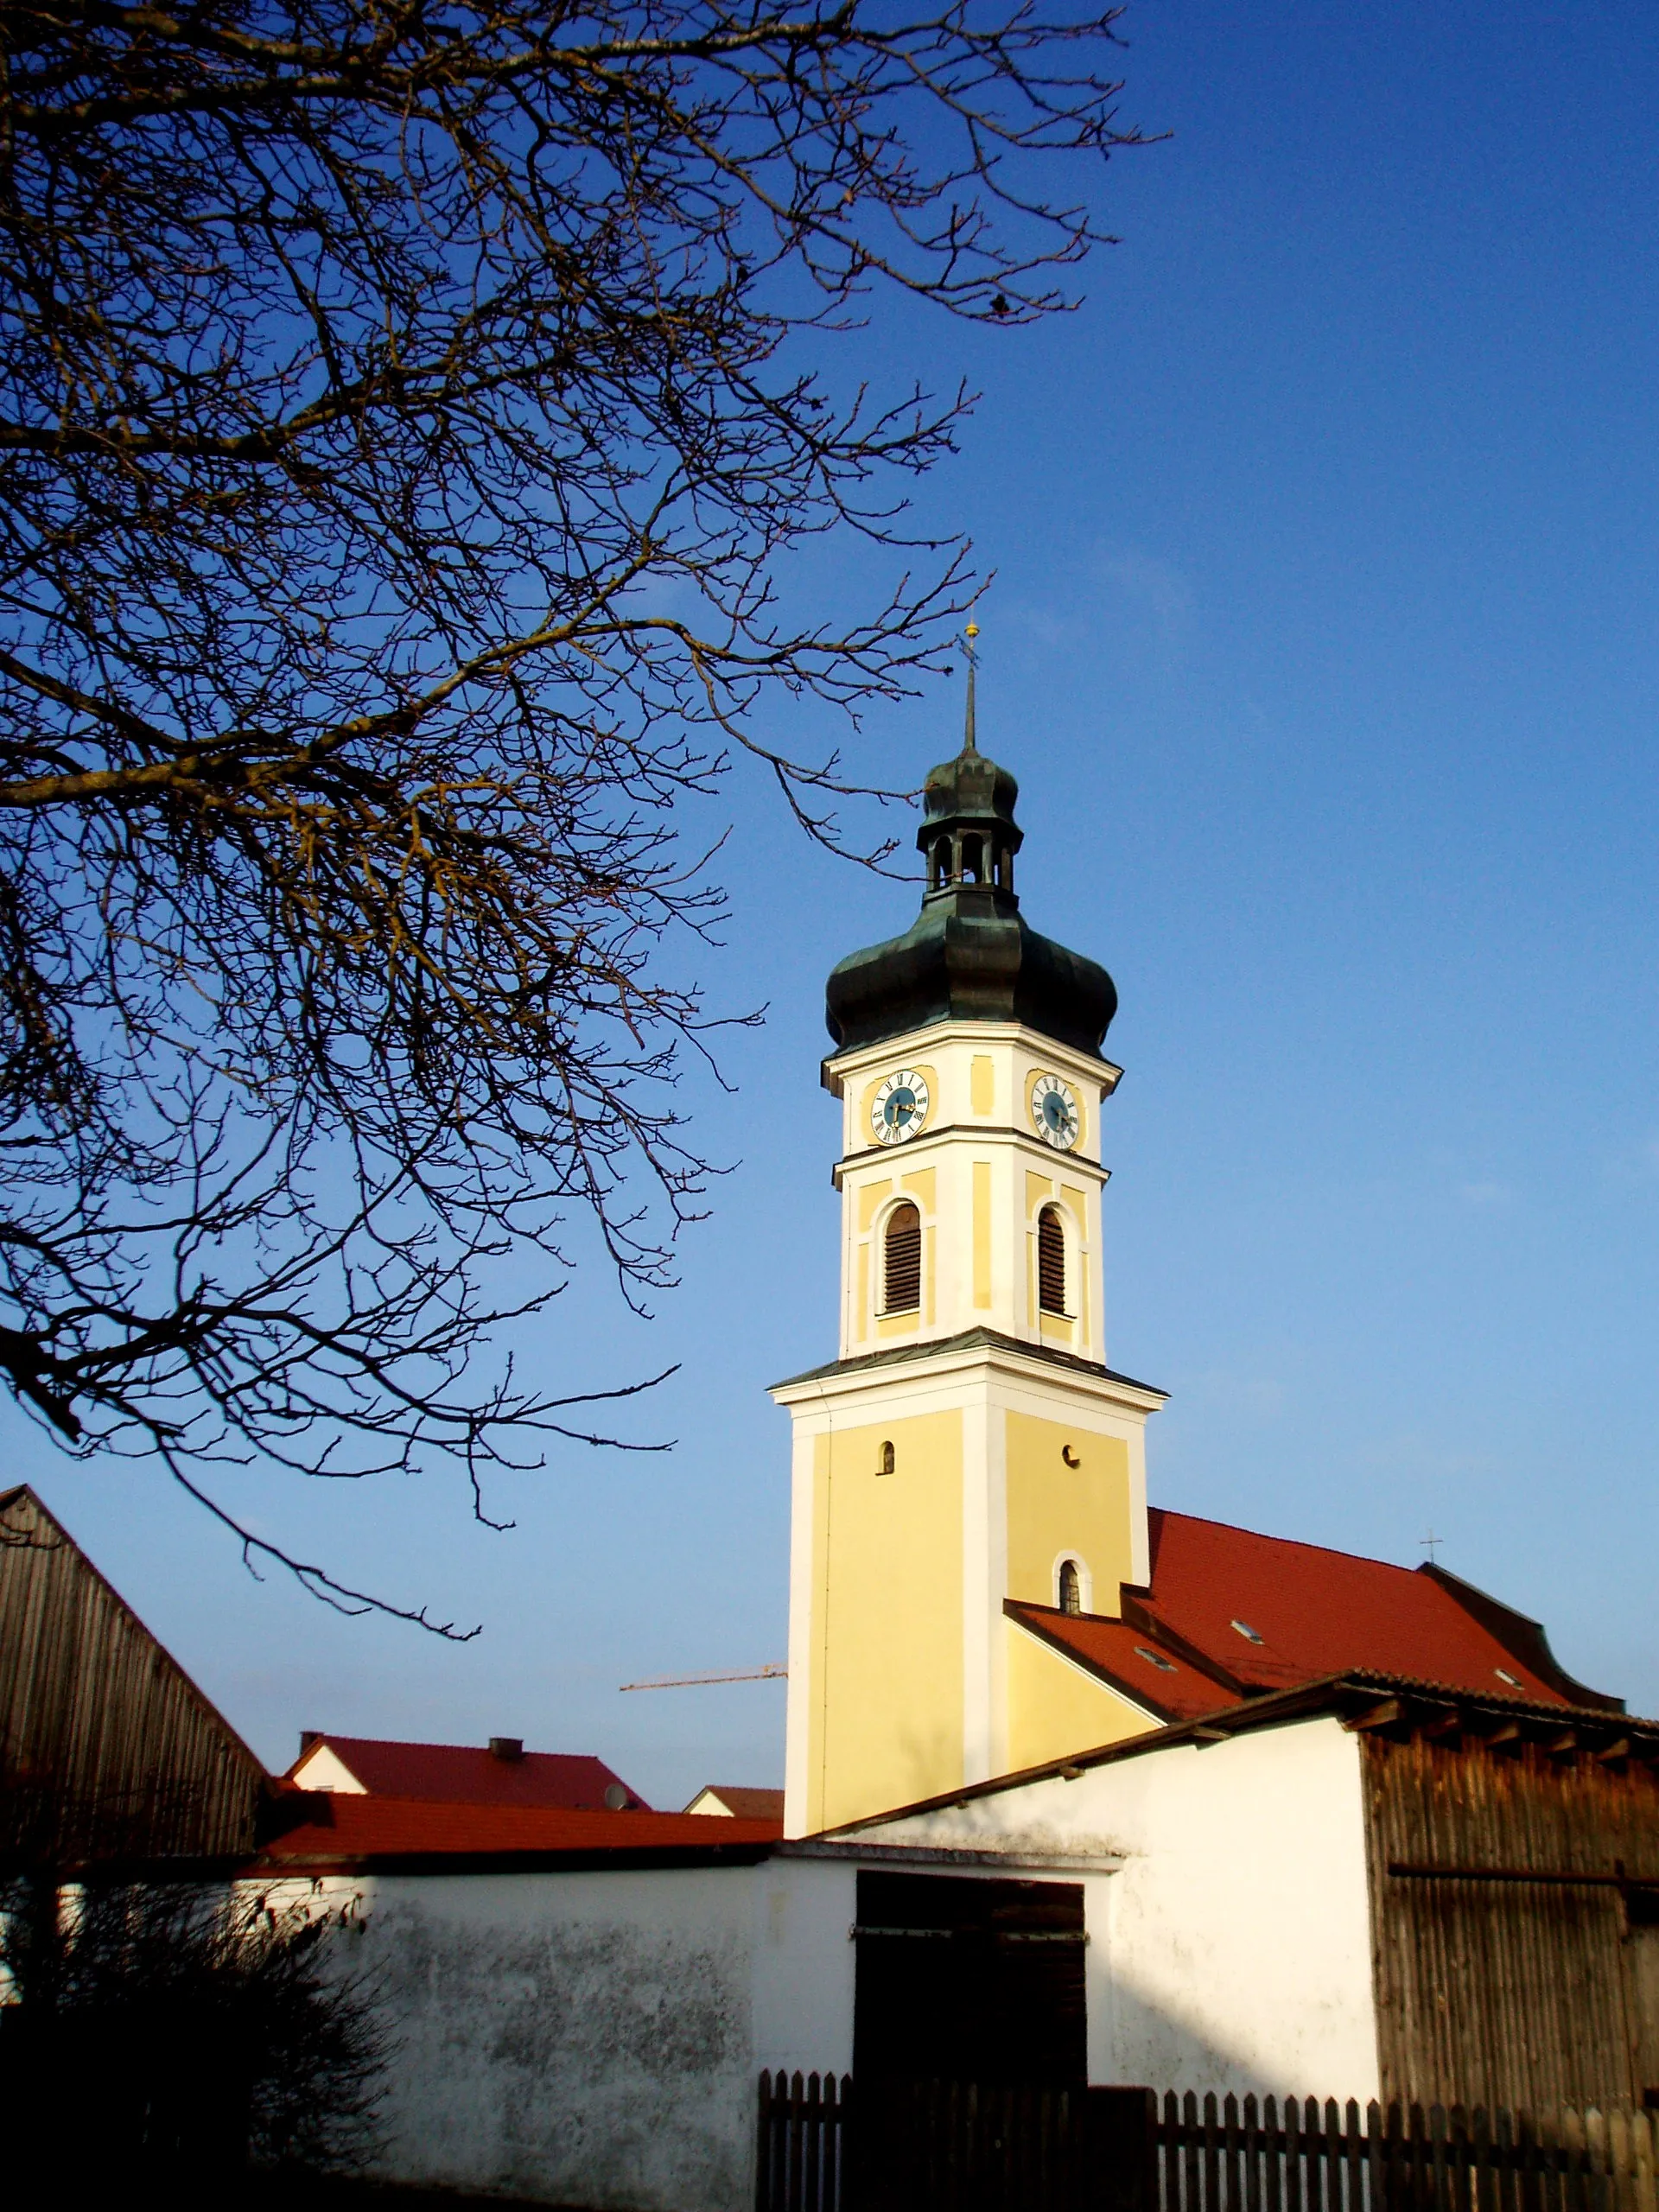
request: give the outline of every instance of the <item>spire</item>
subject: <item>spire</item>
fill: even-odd
[[[920,915],[906,935],[853,954],[838,964],[828,982],[827,1023],[838,1051],[854,1051],[942,1020],[1014,1022],[1096,1058],[1116,1008],[1116,989],[1098,965],[1031,931],[1020,915],[1014,886],[1014,859],[1024,840],[1014,814],[1019,792],[1014,777],[976,748],[975,623],[964,630],[969,658],[965,733],[960,753],[931,770],[923,786],[924,814],[915,839],[927,865]]]

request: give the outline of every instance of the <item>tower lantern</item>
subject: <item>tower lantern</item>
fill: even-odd
[[[844,958],[828,979],[826,1015],[834,1044],[822,1080],[842,1106],[841,1308],[838,1357],[773,1389],[794,1421],[787,1828],[806,1834],[1011,1770],[1076,1741],[1078,1701],[1101,1704],[1096,1741],[1113,1735],[1110,1700],[1005,1615],[1005,1604],[1116,1613],[1121,1587],[1147,1580],[1143,1422],[1164,1398],[1105,1365],[1100,1249],[1101,1109],[1122,1075],[1102,1051],[1117,995],[1103,968],[1030,929],[1014,890],[1016,783],[977,747],[972,658],[963,748],[927,776],[918,844],[926,866],[920,912],[906,934]]]

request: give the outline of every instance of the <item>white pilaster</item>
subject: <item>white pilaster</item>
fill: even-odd
[[[792,1446],[785,1776],[785,1834],[795,1838],[808,1833],[810,1719],[816,1688],[811,1643],[814,1558],[816,1440],[807,1425],[795,1422]]]

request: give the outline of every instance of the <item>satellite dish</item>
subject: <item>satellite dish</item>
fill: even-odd
[[[619,1783],[613,1783],[606,1787],[603,1795],[603,1802],[606,1808],[614,1811],[620,1811],[627,1808],[630,1801],[630,1794],[626,1788]]]

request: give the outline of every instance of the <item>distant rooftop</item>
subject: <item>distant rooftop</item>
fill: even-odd
[[[783,1821],[785,1794],[782,1789],[705,1784],[684,1809],[687,1815],[727,1816],[746,1821]]]
[[[472,1746],[359,1738],[308,1730],[302,1735],[301,1753],[283,1778],[299,1788],[313,1791],[450,1804],[584,1811],[649,1810],[645,1800],[598,1758],[588,1755],[526,1752],[518,1738],[495,1738],[490,1745]]]

